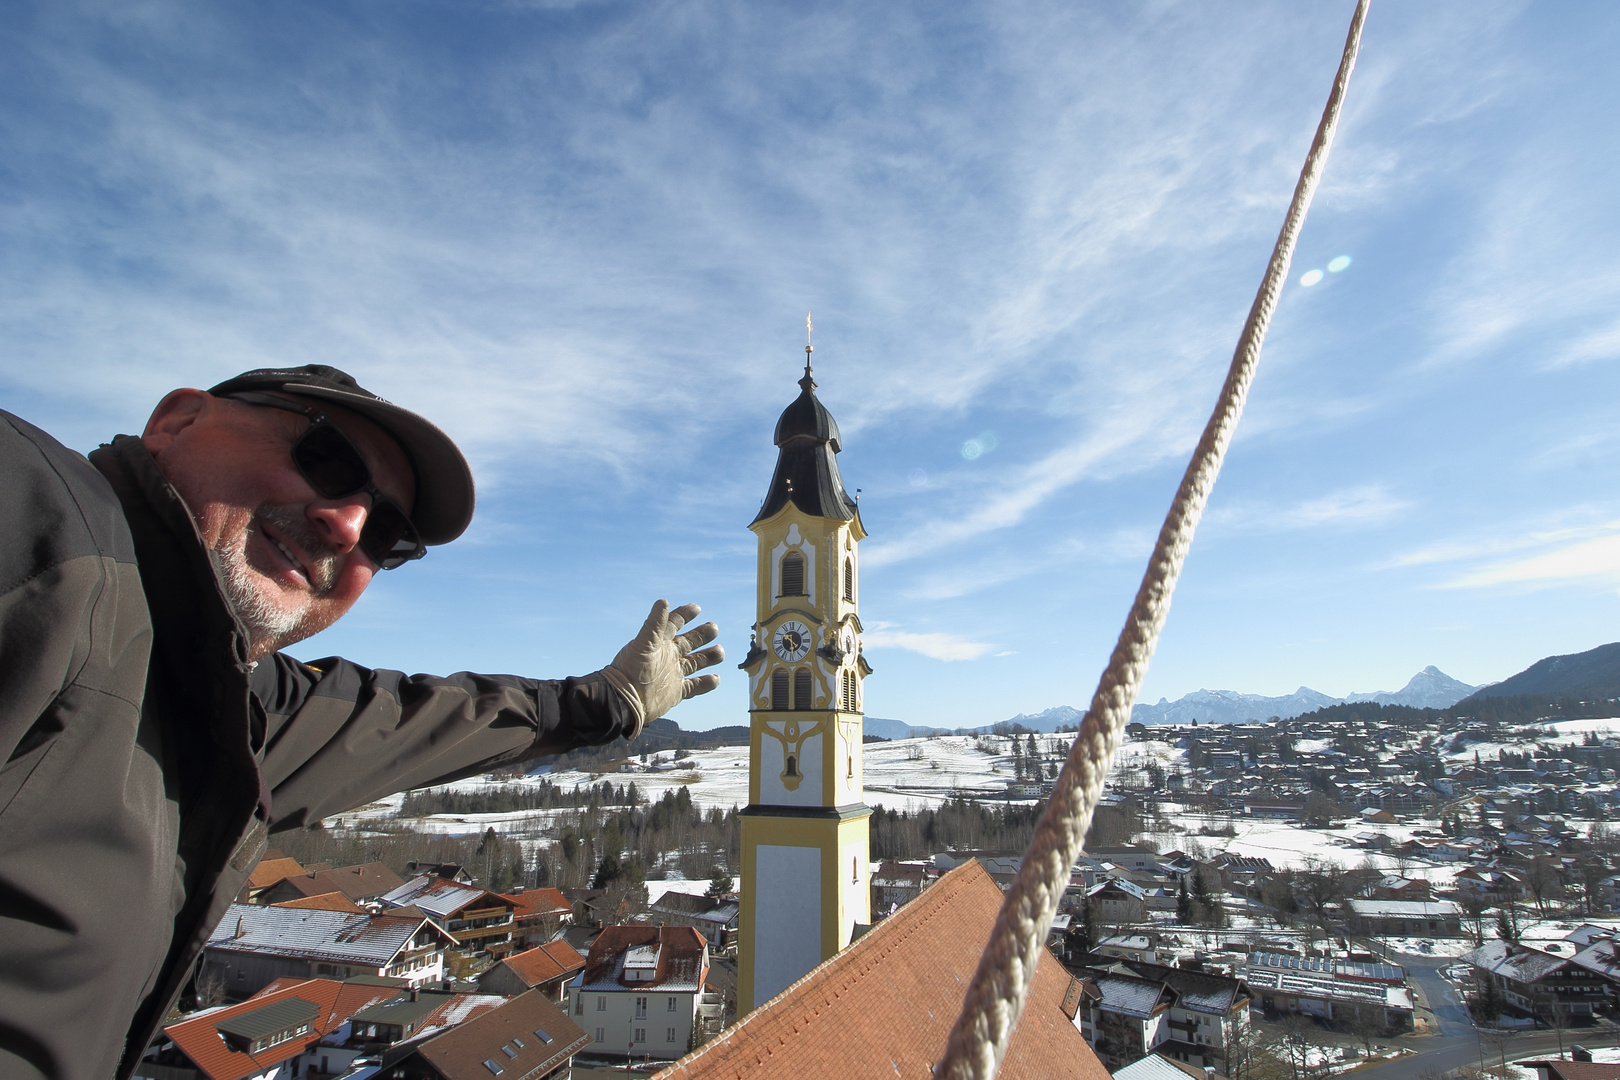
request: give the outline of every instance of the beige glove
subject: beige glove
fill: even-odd
[[[691,650],[715,640],[719,630],[712,621],[683,634],[679,632],[702,610],[694,603],[671,610],[666,600],[657,600],[640,632],[601,673],[633,706],[639,720],[629,738],[634,738],[648,720],[658,718],[682,700],[715,689],[721,680],[716,673],[690,677],[693,673],[721,662],[725,656],[721,645],[696,653]]]

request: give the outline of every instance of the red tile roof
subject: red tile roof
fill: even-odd
[[[397,889],[404,884],[400,878],[379,861],[358,865],[298,874],[283,878],[285,883],[306,897],[339,890],[352,899],[361,899],[379,896]]]
[[[1620,1064],[1591,1062],[1580,1062],[1556,1059],[1540,1059],[1536,1060],[1522,1060],[1514,1063],[1521,1066],[1544,1068],[1548,1070],[1548,1075],[1559,1080],[1617,1080],[1620,1076]]]
[[[701,1048],[657,1075],[657,1080],[768,1080],[831,1075],[844,1080],[928,1080],[956,1017],[982,950],[968,944],[986,941],[1004,897],[980,863],[970,860],[947,874],[918,898]],[[1042,953],[1028,1000],[998,1076],[1004,1080],[1045,1080],[1062,1077],[1109,1080],[1109,1075],[1064,1011],[1071,978],[1054,957]]]
[[[591,1043],[591,1038],[552,1002],[532,990],[421,1044],[414,1053],[431,1064],[440,1074],[453,1080],[489,1080],[491,1073],[482,1063],[489,1059],[512,1076],[535,1076],[548,1074]]]
[[[556,914],[572,914],[573,907],[558,888],[540,888],[512,894],[499,894],[514,904],[514,919],[521,920]]]
[[[678,991],[700,991],[708,973],[705,938],[696,928],[681,926],[672,927],[615,925],[604,928],[590,948],[583,977],[583,986],[615,989],[642,988]],[[626,981],[623,977],[628,952],[637,947],[656,948],[656,968],[652,980]]]
[[[397,986],[315,979],[292,982],[283,989],[269,989],[244,1002],[165,1026],[164,1033],[211,1080],[232,1080],[265,1070],[300,1053],[362,1009],[398,995]],[[234,1050],[216,1030],[220,1022],[295,998],[319,1008],[307,1035],[292,1039],[254,1055]]]
[[[564,941],[554,941],[509,957],[502,961],[526,986],[532,987],[568,975],[585,967],[587,961]]]
[[[306,870],[295,858],[264,858],[255,868],[248,880],[247,887],[254,889],[264,888],[275,884],[288,876],[305,874]]]
[[[341,892],[334,891],[322,894],[283,901],[270,905],[274,907],[340,911],[352,913],[358,913],[364,910]]]

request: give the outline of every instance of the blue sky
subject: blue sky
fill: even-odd
[[[0,404],[86,451],[116,432],[137,432],[160,394],[266,364],[329,362],[440,423],[465,444],[480,479],[480,515],[465,539],[377,582],[349,619],[293,652],[413,670],[572,675],[605,664],[659,596],[702,602],[739,660],[753,615],[751,520],[770,477],[774,418],[796,393],[806,310],[814,311],[820,394],[843,428],[845,481],[862,490],[868,712],[921,724],[975,724],[1089,699],[1255,290],[1341,50],[1352,4],[909,4],[332,2],[222,5],[152,1],[5,5],[0,16]],[[1620,202],[1615,196],[1620,10],[1610,5],[1375,4],[1332,161],[1302,238],[1246,416],[1192,553],[1143,697],[1217,687],[1278,695],[1303,683],[1332,694],[1395,688],[1426,663],[1475,683],[1620,637],[1620,425]],[[688,728],[745,722],[742,676],[728,662],[723,688],[673,715]]]

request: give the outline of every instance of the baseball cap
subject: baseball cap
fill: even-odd
[[[445,545],[462,534],[472,519],[475,503],[475,486],[470,466],[452,439],[433,423],[360,387],[350,374],[329,365],[312,364],[295,367],[258,369],[244,373],[210,388],[211,395],[271,390],[337,403],[369,419],[391,435],[410,459],[416,478],[415,499],[410,517],[425,545]]]

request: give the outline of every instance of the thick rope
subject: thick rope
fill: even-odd
[[[1175,584],[1244,406],[1268,326],[1287,275],[1296,240],[1326,162],[1357,53],[1369,0],[1358,1],[1334,84],[1261,285],[1253,303],[1217,403],[1177,491],[1126,622],[1017,876],[1007,895],[935,1075],[948,1080],[991,1080],[998,1070],[1023,1008],[1035,967],[1093,815],[1096,804],[1166,618]]]

